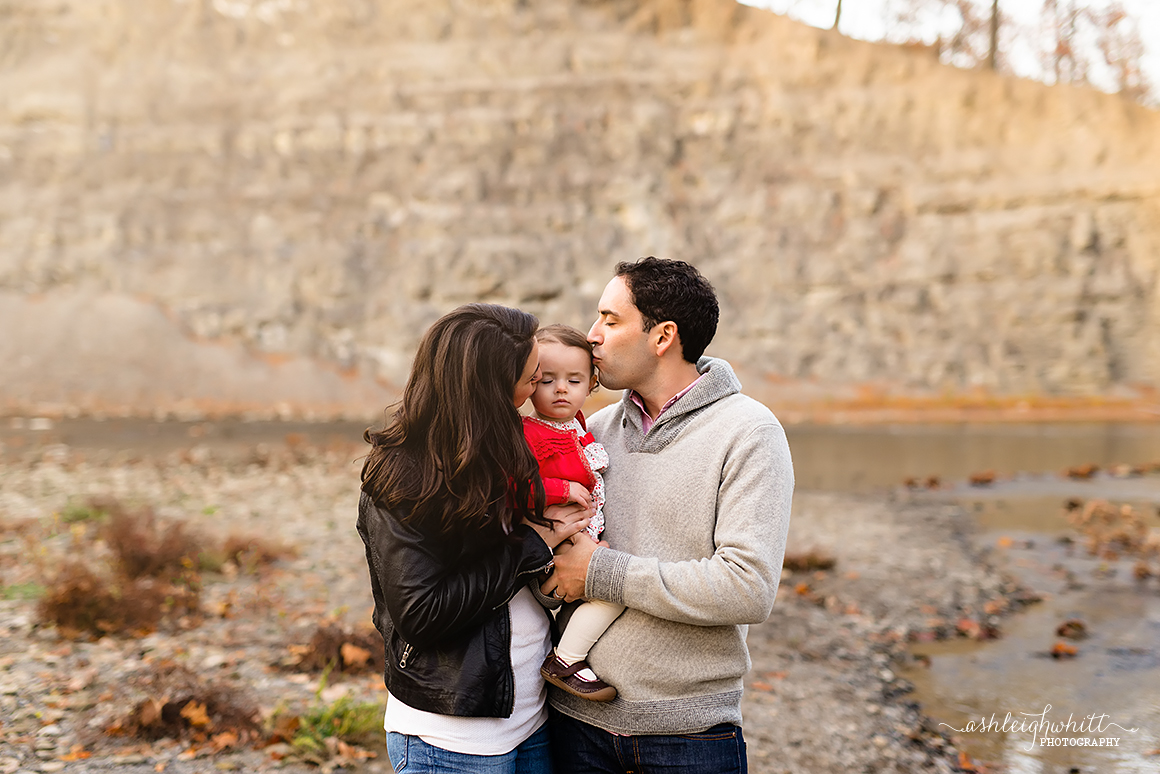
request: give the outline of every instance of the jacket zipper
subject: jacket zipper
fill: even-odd
[[[405,669],[409,656],[411,653],[413,648],[411,644],[407,644],[403,651],[400,658],[398,665],[400,669]]]
[[[517,574],[517,578],[530,574],[533,575],[552,569],[554,566],[554,560],[549,560],[546,564],[541,567],[525,571]],[[493,611],[497,610],[506,605],[512,600],[519,589],[517,588],[507,599],[493,607]]]
[[[514,700],[515,702],[514,690],[515,682],[514,667],[511,663],[510,657],[512,636],[512,623],[510,606],[507,611],[508,631],[509,674],[512,676],[512,691],[511,698],[507,708],[507,714],[509,717],[514,710]]]

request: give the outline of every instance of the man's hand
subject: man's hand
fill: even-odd
[[[569,602],[584,598],[587,570],[592,555],[598,546],[586,532],[580,532],[568,540],[562,542],[557,548],[554,561],[554,571],[541,586],[541,591],[546,595],[565,600]]]

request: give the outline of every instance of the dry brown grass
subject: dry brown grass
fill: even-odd
[[[1090,555],[1113,561],[1123,556],[1136,558],[1133,574],[1139,581],[1146,581],[1151,577],[1160,575],[1160,570],[1152,571],[1151,562],[1160,557],[1160,530],[1149,527],[1144,515],[1128,504],[1116,504],[1103,500],[1094,499],[1081,504],[1069,502],[1065,504],[1065,511],[1068,522],[1083,536],[1083,543]]]
[[[225,560],[233,562],[241,569],[252,571],[258,567],[272,564],[280,560],[294,558],[299,554],[293,547],[282,543],[251,535],[243,535],[234,533],[227,537],[222,546],[221,550]]]
[[[261,725],[258,709],[240,690],[227,685],[206,682],[185,667],[170,662],[156,666],[153,671],[138,679],[135,686],[144,690],[148,696],[135,704],[132,710],[104,731],[111,735],[119,735],[148,740],[166,738],[208,742],[222,748],[249,743],[259,738]]]
[[[808,572],[831,569],[836,565],[835,557],[815,549],[798,553],[786,553],[783,562],[783,568],[795,572]]]
[[[209,550],[208,542],[204,537],[192,530],[182,521],[171,521],[165,525],[160,524],[154,511],[146,506],[132,511],[118,503],[110,503],[105,506],[108,517],[103,533],[107,543],[114,553],[119,571],[127,578],[151,577],[156,578],[167,577],[176,578],[200,565],[200,557]]]
[[[319,672],[330,668],[332,674],[336,672],[347,673],[372,672],[379,673],[383,671],[385,658],[382,637],[376,630],[368,628],[351,630],[334,623],[325,623],[318,626],[307,646],[290,646],[290,656],[282,662],[282,666],[299,671]]]
[[[100,574],[82,562],[73,560],[65,564],[48,585],[38,607],[40,618],[55,624],[61,635],[73,639],[87,636],[98,637],[124,633],[142,635],[154,631],[163,620],[179,621],[197,613],[199,606],[197,589],[181,584],[172,584],[152,578],[129,579],[122,576]]]
[[[142,635],[164,625],[187,628],[200,622],[201,569],[220,569],[228,560],[247,572],[294,555],[294,549],[267,539],[234,534],[222,544],[212,541],[180,520],[160,520],[151,507],[130,508],[113,499],[91,500],[72,509],[77,513],[92,514],[76,521],[72,528],[74,543],[70,550],[74,558],[61,566],[46,583],[47,589],[39,608],[41,620],[56,624],[62,635],[72,638],[110,634]],[[107,561],[89,540],[99,534],[109,548]],[[95,529],[85,526],[90,522],[100,523]]]

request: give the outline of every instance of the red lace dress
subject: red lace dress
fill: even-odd
[[[578,482],[590,491],[596,511],[586,531],[597,541],[604,525],[603,507],[604,501],[604,483],[600,472],[607,468],[609,460],[606,450],[587,430],[582,413],[578,413],[574,419],[567,421],[546,420],[539,417],[523,417],[524,434],[537,460],[546,495],[546,505],[568,502],[570,480]]]

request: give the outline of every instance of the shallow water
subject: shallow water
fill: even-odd
[[[1031,774],[1062,772],[1160,772],[1160,578],[1141,583],[1132,576],[1133,560],[1105,561],[1089,557],[1080,546],[1059,541],[1071,531],[1062,509],[1064,500],[1098,498],[1132,504],[1152,528],[1159,528],[1160,474],[1118,479],[1105,470],[1115,464],[1142,465],[1160,460],[1160,427],[1113,425],[1033,425],[789,429],[799,487],[868,491],[896,485],[908,478],[940,477],[937,492],[918,492],[917,497],[954,498],[975,514],[981,529],[980,540],[1006,553],[1023,584],[1044,594],[1044,601],[1002,621],[1003,638],[988,642],[956,640],[915,645],[913,651],[929,658],[929,666],[907,671],[924,712],[960,739],[960,749],[1000,771]],[[1091,636],[1075,643],[1080,655],[1060,661],[1049,656],[1059,624],[1071,618],[1084,621]],[[1067,468],[1087,463],[1106,468],[1089,480],[1075,481],[1061,474]],[[985,487],[969,486],[964,479],[983,469],[996,471],[996,483]],[[1004,730],[957,733],[970,722],[1002,725],[1009,713],[1013,722]],[[1056,732],[1030,729],[1037,719],[1076,725]],[[1063,741],[1047,747],[1044,735]]]
[[[830,426],[791,426],[786,429],[794,460],[797,487],[822,490],[863,491],[898,485],[911,476],[922,480],[937,475],[943,483],[963,482],[973,473],[991,470],[1004,480],[1023,474],[1057,473],[1066,468],[1091,463],[1104,466],[1120,463],[1137,464],[1160,462],[1160,424],[1122,424],[1072,423],[1056,424],[899,425],[842,427]],[[1054,496],[1061,492],[1058,477],[1045,488],[1044,494]]]
[[[1154,772],[1160,769],[1160,758],[1151,752],[1160,746],[1160,586],[1154,579],[1144,588],[1131,577],[1131,561],[1109,563],[1087,557],[1084,550],[1062,544],[1045,532],[1002,530],[985,533],[983,539],[1005,547],[1023,582],[1045,595],[1044,601],[1002,621],[1002,639],[990,642],[955,640],[915,645],[912,652],[930,657],[930,667],[910,669],[904,675],[915,684],[914,700],[947,731],[964,728],[969,721],[989,723],[993,716],[1001,725],[1008,713],[1017,721],[1033,722],[1041,715],[1055,724],[1097,715],[1103,732],[1083,733],[1079,730],[1039,733],[1027,727],[1007,732],[994,730],[959,734],[962,748],[975,759],[1003,765],[1006,772],[1068,772],[1077,767],[1084,772]],[[1068,619],[1082,619],[1091,636],[1073,643],[1080,655],[1059,661],[1047,655],[1059,638],[1055,628]],[[1044,736],[1078,739],[1119,739],[1116,747],[1045,747],[1040,740]]]
[[[299,439],[318,445],[342,443],[358,444],[369,423],[247,422],[234,420],[185,422],[172,421],[162,422],[131,418],[54,420],[43,418],[13,417],[0,421],[0,451],[17,455],[53,445],[62,444],[79,453],[99,452],[138,455],[162,455],[195,446],[201,446],[226,455],[245,453],[260,444],[278,444]]]

